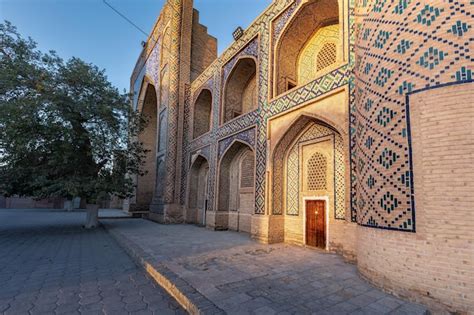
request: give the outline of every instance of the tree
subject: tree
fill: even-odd
[[[70,199],[77,196],[86,199],[89,206],[87,227],[96,226],[98,204],[111,195],[127,198],[132,196],[134,190],[133,175],[143,175],[142,166],[146,152],[138,141],[138,133],[144,128],[145,122],[138,114],[130,109],[128,95],[122,95],[108,80],[104,71],[75,57],[65,62],[53,52],[42,53],[31,38],[24,39],[10,22],[0,23],[0,192],[7,196],[15,194],[41,198],[57,196]]]

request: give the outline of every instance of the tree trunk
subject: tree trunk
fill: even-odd
[[[64,210],[69,211],[67,212],[72,211],[73,207],[73,203],[72,200],[67,199],[67,200],[64,201]]]
[[[99,205],[97,204],[87,204],[86,207],[86,222],[84,226],[87,229],[92,229],[97,227],[98,225],[98,213]]]

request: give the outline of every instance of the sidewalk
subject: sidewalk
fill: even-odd
[[[358,276],[356,266],[347,263],[338,255],[307,248],[282,244],[266,245],[254,242],[247,235],[234,232],[215,232],[191,225],[162,225],[142,219],[122,219],[120,220],[101,220],[104,226],[135,259],[190,313],[267,314],[424,314],[427,310],[422,306],[405,301],[383,292],[367,283]]]
[[[48,210],[36,210],[0,209],[0,315],[37,314],[149,314],[170,315],[186,313],[178,303],[138,267],[121,247],[103,228],[89,230],[81,228],[85,218],[85,212],[71,212]]]

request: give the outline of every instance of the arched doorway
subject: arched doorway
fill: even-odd
[[[193,138],[197,138],[205,133],[209,132],[211,124],[212,99],[212,93],[207,89],[203,89],[196,100],[194,107],[193,132]]]
[[[256,67],[256,63],[254,59],[249,57],[245,57],[238,60],[231,72],[225,84],[224,91],[223,108],[221,116],[221,122],[224,123],[246,113],[253,111],[257,108],[257,88]]]
[[[343,137],[338,131],[327,123],[308,116],[301,116],[288,130],[276,146],[272,158],[273,164],[272,193],[272,214],[284,216],[285,234],[285,241],[326,249],[331,238],[330,230],[334,229],[339,220],[344,220],[346,216],[346,206],[345,151]]]
[[[342,54],[340,54],[341,39],[339,25],[339,9],[337,0],[312,0],[303,4],[292,18],[278,40],[275,53],[274,96],[277,96],[295,87],[304,85],[320,76],[335,64],[337,60],[342,58]]]
[[[209,165],[207,160],[203,156],[199,155],[192,164],[190,171],[190,177],[188,187],[188,204],[186,216],[186,222],[191,223],[196,223],[202,225],[206,225],[206,212],[208,208],[208,186]]]
[[[149,206],[152,202],[156,181],[156,170],[157,120],[157,98],[155,89],[152,84],[147,84],[145,94],[141,108],[141,114],[147,121],[147,125],[139,135],[139,141],[143,143],[143,147],[147,150],[144,162],[144,170],[147,172],[142,176],[138,176],[137,181],[136,202],[137,210],[149,210]]]
[[[226,227],[231,230],[240,231],[250,233],[251,225],[251,217],[254,212],[255,198],[255,155],[252,149],[246,144],[236,141],[231,146],[224,154],[219,165],[218,211],[225,212],[228,214],[228,223]]]

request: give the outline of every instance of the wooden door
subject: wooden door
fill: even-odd
[[[326,248],[326,234],[325,211],[325,200],[306,200],[306,245],[307,245],[324,249]]]

